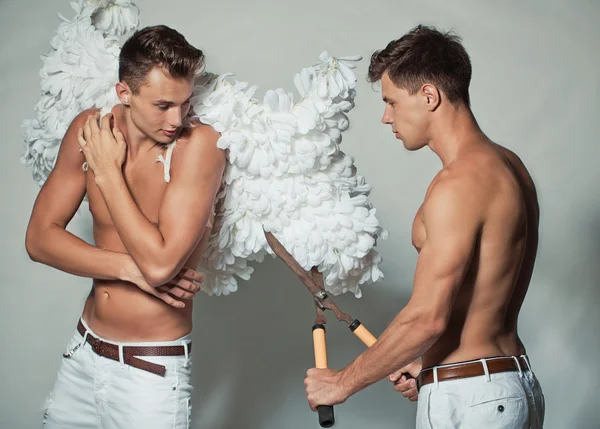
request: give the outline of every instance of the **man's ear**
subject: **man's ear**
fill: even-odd
[[[126,82],[122,81],[116,84],[116,92],[118,97],[122,104],[128,106],[130,102],[132,94],[132,92],[129,86]]]
[[[439,107],[441,100],[441,96],[440,92],[436,86],[432,84],[427,83],[422,86],[420,92],[422,96],[423,101],[429,111],[435,111]]]

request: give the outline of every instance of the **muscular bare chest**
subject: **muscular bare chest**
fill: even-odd
[[[423,204],[418,210],[413,221],[411,232],[412,244],[419,253],[424,244],[426,240],[426,232],[424,224],[422,215],[423,211]]]
[[[416,250],[420,252],[426,241],[427,237],[424,218],[424,208],[427,203],[430,193],[432,189],[435,185],[439,177],[439,173],[432,181],[429,186],[426,192],[423,202],[417,211],[413,222],[411,231],[412,243]]]
[[[135,203],[144,216],[154,224],[158,224],[159,211],[163,195],[167,185],[164,179],[164,167],[162,163],[156,162],[156,154],[149,154],[131,163],[126,162],[123,168],[125,182]],[[110,231],[114,231],[114,225],[107,206],[101,193],[95,182],[93,172],[88,171],[86,181],[86,186],[90,209],[94,222],[94,236],[100,235],[97,239],[102,239],[101,235]]]

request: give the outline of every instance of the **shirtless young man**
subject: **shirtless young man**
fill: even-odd
[[[26,247],[32,259],[70,273],[95,279],[75,334],[69,344],[45,409],[44,428],[188,428],[191,413],[190,333],[192,329],[192,300],[201,278],[195,271],[208,236],[216,192],[219,188],[226,160],[225,153],[215,146],[219,135],[210,127],[199,124],[183,129],[182,120],[189,111],[195,73],[201,69],[204,59],[202,52],[189,44],[181,34],[163,25],[139,30],[123,45],[119,62],[119,80],[116,89],[120,102],[99,122],[99,113],[94,110],[84,111],[73,120],[62,142],[56,165],[37,198],[27,232]],[[93,221],[94,247],[64,230],[85,196],[88,196]]]
[[[441,33],[432,28],[419,26],[372,56],[368,79],[373,82],[381,80],[383,101],[386,105],[382,122],[390,125],[395,135],[410,152],[427,146],[440,158],[443,168],[432,181],[412,226],[412,242],[419,253],[411,299],[381,336],[378,342],[341,371],[310,369],[305,381],[308,400],[312,410],[318,405],[334,405],[345,401],[348,397],[396,371],[390,377],[409,398],[416,399],[418,392],[417,428],[542,428],[544,412],[543,396],[517,332],[517,319],[532,276],[538,243],[539,208],[534,184],[524,165],[515,154],[491,141],[480,129],[469,107],[470,60],[458,37]],[[407,379],[400,373],[410,373],[417,380]]]

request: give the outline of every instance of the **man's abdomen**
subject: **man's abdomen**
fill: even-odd
[[[186,300],[186,307],[182,309],[177,309],[168,305],[157,298],[144,292],[134,285],[126,282],[118,281],[107,281],[95,280],[92,292],[86,302],[83,314],[84,319],[92,329],[104,338],[115,341],[165,341],[174,340],[190,333],[192,328],[192,301]]]

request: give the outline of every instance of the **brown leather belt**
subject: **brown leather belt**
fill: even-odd
[[[185,346],[180,345],[178,346],[123,346],[122,349],[124,363],[136,368],[143,370],[162,376],[166,373],[165,365],[161,365],[138,358],[137,356],[185,356]],[[99,339],[88,333],[86,337],[86,342],[90,344],[94,352],[99,355],[119,362],[119,346]],[[80,319],[77,326],[78,332],[85,337],[86,330]],[[188,354],[191,353],[191,341],[188,345]]]
[[[437,367],[438,382],[479,376],[485,375],[483,364],[479,361],[474,361],[467,363],[458,363],[446,366]],[[524,357],[517,357],[518,365],[514,357],[502,357],[500,358],[487,358],[486,363],[490,374],[514,371],[519,371],[519,366],[522,371],[530,368]],[[434,382],[434,373],[433,368],[426,368],[421,371],[417,377],[417,386],[419,391],[423,385],[429,384]]]

